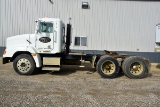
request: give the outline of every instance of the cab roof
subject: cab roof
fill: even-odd
[[[62,21],[58,18],[39,18],[40,21],[51,22],[58,21]]]

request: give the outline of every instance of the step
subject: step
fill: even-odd
[[[42,67],[42,70],[46,70],[53,71],[59,71],[60,69],[60,67]]]

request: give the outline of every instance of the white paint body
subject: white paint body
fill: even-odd
[[[41,67],[42,65],[41,61],[40,54],[53,54],[60,53],[64,50],[65,44],[63,43],[64,39],[62,33],[62,29],[64,26],[64,25],[60,19],[50,18],[42,18],[44,19],[39,19],[38,23],[39,22],[44,22],[53,23],[53,33],[47,33],[37,32],[34,34],[28,34],[18,35],[7,38],[6,43],[6,54],[3,55],[4,59],[6,57],[13,57],[13,55],[17,52],[29,52],[31,54],[36,53],[36,56],[33,56],[34,59],[36,64],[36,67]],[[48,37],[52,40],[50,42],[46,43],[41,42],[38,40],[42,37]],[[37,24],[36,29],[37,27],[40,24]]]

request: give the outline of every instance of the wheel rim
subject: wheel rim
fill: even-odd
[[[25,73],[29,71],[31,67],[31,64],[29,60],[25,58],[21,58],[23,59],[19,59],[17,63],[17,67],[20,72]]]
[[[116,66],[115,66],[114,62],[110,61],[106,61],[102,64],[102,68],[101,68],[103,73],[109,75],[113,74],[115,71]]]
[[[143,65],[141,63],[137,62],[133,62],[130,67],[130,72],[134,75],[138,75],[142,73],[144,68],[143,69]]]

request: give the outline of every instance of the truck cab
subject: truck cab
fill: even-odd
[[[42,67],[43,63],[42,61],[45,60],[45,57],[43,58],[42,56],[51,56],[55,54],[59,54],[64,52],[65,50],[65,26],[63,22],[60,19],[56,18],[41,18],[35,21],[36,25],[35,33],[33,34],[26,34],[18,35],[7,38],[6,43],[6,48],[3,55],[3,64],[10,62],[15,61],[17,57],[19,57],[19,61],[17,58],[17,60],[13,66],[18,73],[20,74],[24,74],[26,73],[24,72],[19,72],[20,70],[22,71],[22,67],[25,72],[25,64],[28,68],[29,67],[28,69],[32,68],[33,65],[38,68]],[[27,66],[28,63],[26,62],[31,62],[28,60],[32,60],[34,63],[35,64],[31,63]],[[30,74],[31,73],[27,73],[25,74]],[[19,63],[19,65],[16,64]]]
[[[60,53],[64,50],[65,44],[64,40],[65,34],[65,26],[61,20],[57,18],[42,18],[36,21],[36,27],[35,34],[28,34],[18,35],[7,38],[6,42],[6,46],[5,55],[4,53],[3,57],[11,57],[17,52],[22,51],[27,51],[31,53],[36,53],[36,54],[40,53],[51,54]]]

